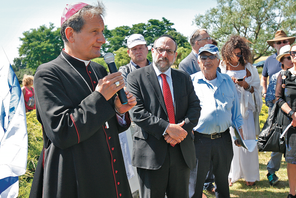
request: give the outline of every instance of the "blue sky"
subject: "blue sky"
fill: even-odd
[[[164,17],[174,23],[174,28],[185,36],[189,36],[196,27],[193,23],[194,17],[198,14],[204,14],[206,10],[216,6],[216,0],[210,0],[204,1],[198,0],[187,2],[189,1],[165,0],[151,0],[147,1],[135,0],[101,0],[104,4],[106,8],[106,15],[104,19],[105,25],[108,25],[109,29],[124,25],[131,26],[138,23],[147,23],[149,19],[156,19],[160,20]],[[80,1],[64,0],[6,0],[1,2],[0,11],[0,22],[1,26],[0,41],[0,67],[8,63],[6,55],[12,64],[14,57],[18,57],[18,49],[21,44],[19,38],[23,37],[22,33],[33,28],[37,28],[42,25],[49,26],[50,22],[54,23],[55,27],[60,27],[60,20],[62,11],[67,3],[74,3]],[[96,0],[80,0],[89,4],[95,4]],[[2,51],[5,50],[6,54]]]

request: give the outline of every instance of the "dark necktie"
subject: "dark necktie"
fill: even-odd
[[[173,103],[172,96],[170,89],[170,88],[166,79],[166,75],[164,74],[159,75],[161,76],[163,82],[162,87],[163,94],[166,107],[168,115],[169,121],[169,123],[175,124],[174,105],[173,107]]]

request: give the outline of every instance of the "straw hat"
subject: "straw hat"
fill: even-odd
[[[279,53],[279,54],[276,58],[280,63],[281,58],[286,55],[290,55],[290,50],[291,46],[290,45],[286,45],[282,47],[281,46]]]
[[[288,37],[284,31],[282,30],[278,30],[275,34],[275,38],[271,40],[268,40],[267,43],[271,46],[273,47],[274,42],[276,41],[289,40],[290,44],[293,44],[295,40],[295,37]]]

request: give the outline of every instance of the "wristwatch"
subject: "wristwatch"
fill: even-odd
[[[264,97],[266,94],[267,93],[262,93],[262,97]]]
[[[292,109],[288,114],[289,117],[292,118],[292,115],[295,113]]]

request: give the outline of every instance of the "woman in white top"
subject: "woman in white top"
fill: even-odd
[[[256,131],[254,119],[254,113],[261,111],[262,104],[260,79],[256,68],[251,65],[252,58],[250,49],[246,42],[247,40],[234,34],[225,44],[221,50],[223,61],[220,67],[221,69],[221,73],[226,73],[232,78],[239,96],[241,112],[244,121],[243,128],[243,135],[245,140],[256,140]],[[230,181],[228,185],[231,185],[239,179],[244,178],[247,186],[253,186],[255,182],[260,180],[259,175],[259,169],[258,152],[257,147],[251,152],[241,147],[233,146],[234,154],[232,162],[231,169],[229,176]],[[229,129],[233,138],[234,134],[233,128]]]

